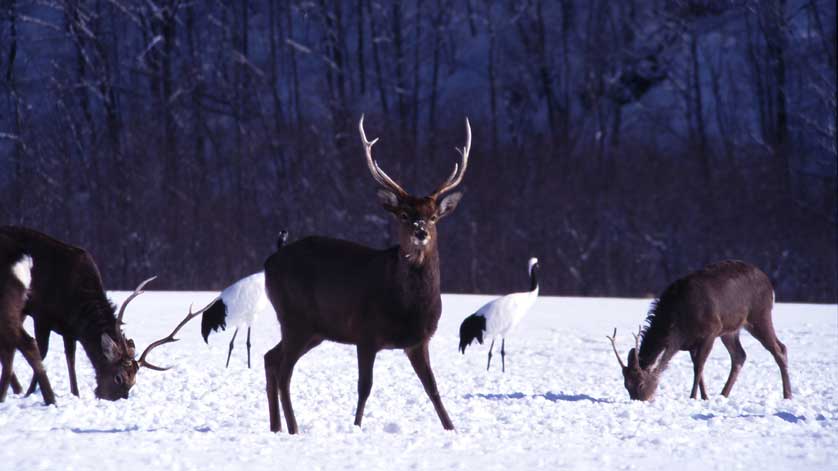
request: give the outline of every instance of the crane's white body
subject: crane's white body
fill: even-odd
[[[269,304],[265,289],[264,272],[260,272],[248,276],[239,280],[226,288],[221,292],[220,297],[226,307],[227,312],[226,323],[231,327],[251,326],[257,316],[268,308]]]
[[[493,338],[499,336],[504,337],[511,333],[535,303],[538,295],[538,287],[533,291],[514,293],[501,297],[490,302],[481,307],[476,314],[486,317],[486,323],[485,336]]]

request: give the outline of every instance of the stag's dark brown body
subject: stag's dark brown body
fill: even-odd
[[[50,332],[54,331],[63,337],[71,390],[74,395],[79,395],[75,370],[75,350],[77,341],[81,343],[95,370],[97,381],[96,396],[106,399],[126,398],[133,383],[137,368],[133,358],[133,342],[121,342],[122,334],[117,327],[114,315],[115,307],[107,298],[98,268],[90,254],[83,249],[64,243],[37,231],[21,227],[3,226],[0,230],[0,234],[13,241],[23,252],[30,255],[34,261],[31,291],[23,312],[33,318],[35,337],[41,356],[46,357],[48,351]],[[103,334],[112,340],[106,353],[103,345]],[[33,377],[29,392],[34,389],[36,383]]]
[[[428,347],[431,336],[435,333],[441,312],[439,261],[436,223],[454,210],[461,196],[458,192],[441,197],[459,184],[467,166],[471,135],[467,121],[467,142],[462,151],[462,165],[430,196],[418,198],[410,195],[384,173],[371,157],[372,142],[366,140],[362,117],[359,128],[369,168],[374,179],[383,187],[378,194],[382,206],[394,215],[398,223],[400,245],[384,250],[376,250],[347,241],[321,237],[309,237],[279,248],[265,263],[266,292],[275,309],[282,333],[282,341],[264,356],[271,431],[281,430],[277,394],[280,398],[290,434],[298,430],[290,399],[290,380],[294,365],[301,356],[325,340],[357,345],[358,367],[358,401],[354,423],[360,427],[366,401],[371,391],[375,355],[382,349],[403,349],[431,401],[444,428],[453,430],[453,425],[441,401],[430,363]]]
[[[21,246],[12,238],[0,233],[0,364],[2,364],[2,374],[0,374],[0,402],[4,401],[10,384],[18,394],[21,388],[13,372],[13,362],[15,351],[19,350],[32,368],[35,376],[42,386],[41,392],[45,403],[50,404],[55,403],[55,397],[43,366],[40,353],[36,341],[23,329],[24,309],[28,295],[27,288],[19,278],[13,274],[12,268],[26,256]]]
[[[745,262],[729,260],[710,265],[671,284],[653,305],[647,318],[648,324],[642,334],[639,349],[631,349],[627,366],[623,368],[625,385],[633,399],[649,400],[657,386],[659,376],[677,351],[689,351],[694,365],[694,382],[690,397],[696,398],[699,389],[703,400],[707,398],[703,378],[703,367],[716,339],[720,337],[731,358],[731,371],[721,394],[728,396],[746,357],[739,338],[740,329],[744,328],[772,354],[780,369],[784,398],[791,398],[791,388],[787,370],[787,350],[777,337],[773,328],[772,313],[774,302],[774,291],[768,276],[756,267]]]

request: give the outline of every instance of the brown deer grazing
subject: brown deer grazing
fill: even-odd
[[[728,397],[747,356],[738,338],[742,326],[772,354],[780,369],[784,398],[791,399],[792,394],[787,367],[787,347],[777,339],[771,319],[775,293],[766,274],[754,266],[744,262],[728,260],[712,264],[672,283],[652,305],[647,318],[647,326],[635,338],[635,346],[628,354],[628,366],[623,364],[615,345],[616,329],[609,339],[622,369],[625,385],[631,399],[646,401],[652,398],[656,390],[660,376],[673,356],[680,350],[690,351],[695,376],[690,398],[696,398],[699,389],[704,400],[707,396],[702,375],[705,362],[716,338],[720,337],[731,358],[731,371],[721,394]]]
[[[36,342],[23,328],[24,315],[23,311],[29,292],[31,281],[32,259],[21,251],[11,239],[0,233],[0,362],[2,369],[0,376],[0,402],[4,401],[10,384],[15,383],[14,389],[16,393],[20,391],[20,387],[13,375],[13,363],[15,350],[19,350],[33,369],[35,376],[42,386],[42,396],[46,404],[55,404],[55,397],[43,366]]]
[[[121,329],[123,316],[128,303],[143,292],[144,286],[154,278],[144,281],[123,303],[115,317],[116,307],[107,299],[98,268],[89,253],[83,249],[66,244],[34,230],[21,227],[3,226],[0,230],[0,254],[14,250],[30,256],[33,261],[30,292],[22,313],[33,317],[35,338],[41,359],[45,358],[48,350],[50,332],[54,331],[63,336],[71,392],[78,396],[75,362],[76,341],[80,342],[95,370],[97,386],[94,392],[98,398],[112,400],[127,398],[138,371],[143,366],[157,370],[164,370],[145,361],[145,357],[154,344],[144,352],[139,361],[135,360],[135,346],[133,340],[127,339]],[[39,383],[43,392],[47,385],[45,375],[39,376],[37,369],[26,394],[31,394]],[[17,382],[13,375],[9,381]]]
[[[359,129],[368,167],[375,181],[384,188],[377,191],[381,205],[394,215],[398,223],[400,245],[383,250],[377,250],[342,240],[320,237],[308,237],[280,248],[265,263],[267,294],[276,311],[282,334],[282,341],[264,355],[271,431],[281,431],[277,394],[281,399],[289,433],[297,433],[298,429],[291,403],[289,388],[293,368],[299,358],[324,340],[357,345],[359,380],[355,425],[361,426],[365,403],[371,391],[375,356],[382,349],[403,349],[429,397],[444,428],[453,429],[453,425],[441,401],[429,360],[428,344],[437,327],[441,311],[439,260],[436,224],[442,218],[452,213],[461,197],[459,192],[440,197],[459,185],[467,168],[471,139],[470,125],[466,119],[467,142],[461,152],[462,163],[437,190],[427,197],[413,197],[386,174],[371,157],[371,149],[377,140],[367,141],[361,116]]]

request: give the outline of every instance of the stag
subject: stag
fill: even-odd
[[[96,375],[95,396],[101,399],[114,400],[127,397],[140,368],[145,367],[156,370],[164,370],[144,360],[150,348],[140,356],[140,361],[135,360],[135,343],[122,332],[123,316],[129,303],[143,292],[144,286],[155,278],[143,281],[123,303],[115,317],[116,306],[107,299],[98,268],[90,254],[85,250],[59,241],[39,232],[22,227],[0,226],[1,246],[7,244],[30,256],[33,262],[30,292],[22,313],[33,317],[36,343],[41,359],[47,356],[50,333],[54,331],[63,337],[71,392],[79,396],[75,367],[76,342],[80,343],[92,364]],[[26,394],[31,394],[39,383],[43,392],[47,385],[45,376],[39,376],[37,369]],[[13,374],[10,382],[18,383]]]
[[[771,353],[780,369],[784,398],[791,399],[792,394],[787,367],[787,348],[775,335],[772,320],[772,311],[774,303],[774,291],[768,276],[756,267],[745,262],[729,260],[712,264],[672,283],[651,307],[647,319],[647,326],[635,336],[635,347],[628,353],[628,366],[624,365],[615,345],[616,331],[608,337],[623,373],[625,386],[631,399],[646,401],[652,398],[656,390],[660,376],[679,349],[689,351],[693,363],[694,379],[690,397],[696,399],[699,389],[703,400],[707,398],[703,377],[704,365],[716,338],[720,337],[731,358],[731,369],[721,394],[728,397],[746,358],[746,354],[740,342],[739,333],[743,327]]]
[[[461,156],[461,166],[457,166],[445,182],[427,197],[413,197],[382,170],[370,154],[377,139],[367,141],[361,116],[359,130],[369,171],[380,186],[377,197],[384,209],[393,215],[398,224],[399,245],[383,250],[377,250],[343,240],[321,237],[308,237],[279,248],[265,263],[266,288],[268,297],[275,309],[282,333],[282,340],[264,355],[271,431],[281,430],[277,395],[280,397],[289,433],[297,433],[298,429],[291,403],[289,390],[292,371],[299,358],[325,340],[357,346],[358,372],[358,398],[354,425],[361,426],[365,404],[372,388],[374,362],[377,352],[383,349],[403,349],[431,401],[444,429],[454,429],[453,425],[442,403],[429,359],[429,342],[437,327],[441,312],[440,282],[437,223],[455,209],[462,195],[458,192],[442,196],[459,185],[467,168],[471,141],[471,129],[466,119],[466,143],[463,149],[457,149]]]

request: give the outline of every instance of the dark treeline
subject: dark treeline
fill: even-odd
[[[193,0],[0,0],[0,224],[23,224],[92,250],[109,288],[130,288],[151,274],[160,274],[156,289],[214,289],[260,269],[282,227],[296,238],[315,232],[382,247],[395,242],[386,213],[376,206],[374,183],[365,166],[357,130],[357,118],[365,112],[368,136],[382,138],[373,153],[384,169],[412,192],[428,192],[450,173],[464,138],[464,116],[470,116],[475,140],[462,205],[440,226],[443,290],[450,292],[505,292],[526,288],[526,258],[540,256],[545,294],[639,296],[658,293],[670,280],[723,257],[745,259],[763,268],[775,283],[780,300],[836,301],[836,14],[834,0],[675,0],[665,1],[555,0],[307,0]]]

